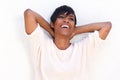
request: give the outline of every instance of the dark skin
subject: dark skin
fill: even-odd
[[[56,20],[54,24],[52,22],[50,23],[47,22],[42,16],[35,12],[29,9],[27,9],[27,11],[26,9],[24,13],[25,23],[25,29],[27,34],[31,34],[36,28],[38,24],[51,34],[51,36],[54,38],[54,42],[57,47],[62,50],[63,50],[67,49],[70,45],[70,39],[76,35],[77,34],[85,33],[88,32],[92,32],[96,30],[99,31],[99,37],[104,40],[105,40],[107,36],[111,29],[111,22],[102,22],[92,23],[80,26],[77,26],[76,28],[75,23],[75,18],[73,14],[67,15],[66,14],[66,13],[60,15]],[[53,30],[54,28],[54,32]]]

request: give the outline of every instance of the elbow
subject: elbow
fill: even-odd
[[[27,13],[32,10],[28,8],[28,9],[25,10],[24,13]]]
[[[104,32],[110,33],[108,32],[110,31],[112,27],[112,23],[110,22],[105,22],[105,24],[103,28]]]
[[[107,25],[106,27],[108,31],[110,31],[112,27],[112,23],[111,22],[107,22],[106,21]]]
[[[31,9],[26,9],[24,12],[24,16],[29,15],[31,13]]]
[[[110,22],[106,22],[106,26],[104,28],[105,32],[109,33],[112,27],[112,23]]]
[[[100,35],[101,39],[105,40],[109,33],[112,27],[112,23],[110,22],[105,22],[105,23],[104,27],[100,30]]]

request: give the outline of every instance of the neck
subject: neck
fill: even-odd
[[[62,50],[63,50],[67,49],[70,45],[70,39],[64,36],[59,37],[61,36],[57,37],[55,37],[54,42],[57,47],[58,48]]]

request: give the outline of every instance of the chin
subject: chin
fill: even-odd
[[[69,33],[65,33],[67,32],[61,34],[64,36],[67,36],[65,37],[72,35]]]

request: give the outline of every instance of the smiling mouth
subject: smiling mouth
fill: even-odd
[[[71,28],[67,25],[63,25],[60,27],[65,28],[69,28],[67,29]]]

